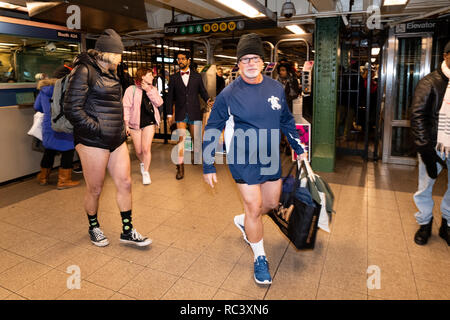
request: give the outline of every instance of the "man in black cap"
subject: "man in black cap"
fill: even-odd
[[[203,148],[203,156],[204,160],[203,169],[205,182],[213,187],[217,180],[214,164],[215,151],[221,132],[225,128],[224,134],[227,154],[227,162],[233,177],[236,182],[243,200],[245,213],[235,216],[234,223],[242,233],[245,241],[250,245],[254,254],[254,280],[259,284],[270,284],[272,281],[263,245],[263,228],[262,215],[278,206],[281,193],[281,164],[279,152],[280,136],[280,128],[287,137],[290,144],[302,160],[308,158],[300,142],[294,119],[289,110],[284,90],[280,83],[268,77],[261,74],[264,66],[263,58],[264,54],[262,42],[259,36],[255,34],[248,34],[241,37],[237,47],[237,59],[240,72],[240,77],[223,89],[221,93],[217,96],[205,129]]]
[[[419,211],[415,215],[417,222],[420,226],[419,230],[416,232],[414,240],[419,245],[425,245],[431,235],[433,219],[433,210],[434,202],[432,198],[433,186],[438,175],[444,166],[450,167],[450,92],[450,40],[445,47],[443,56],[444,60],[437,69],[420,80],[415,90],[412,105],[411,127],[418,153],[419,163],[418,191],[414,195],[414,201]],[[439,235],[450,245],[450,189],[448,188],[441,202],[442,220]],[[450,169],[447,174],[450,181]]]

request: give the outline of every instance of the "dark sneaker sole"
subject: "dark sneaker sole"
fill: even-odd
[[[126,244],[131,244],[140,247],[147,246],[151,244],[152,242],[152,240],[150,239],[145,240],[147,241],[139,242],[128,240],[120,239],[120,242]]]
[[[268,281],[270,280],[266,280],[262,282],[260,281],[254,276],[254,279],[257,284],[266,285],[272,284],[272,280]]]

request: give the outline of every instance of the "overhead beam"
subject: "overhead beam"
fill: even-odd
[[[316,10],[320,12],[323,11],[334,11],[336,8],[336,0],[309,0],[309,2],[313,5]]]
[[[173,7],[177,9],[177,11],[181,11],[203,19],[213,19],[222,17],[229,16],[229,13],[203,1],[199,0],[145,0],[145,2],[155,5],[159,4],[167,8]]]

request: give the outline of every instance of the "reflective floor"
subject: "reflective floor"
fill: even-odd
[[[338,158],[335,173],[320,173],[331,185],[336,197],[335,212],[330,234],[319,229],[315,250],[297,251],[268,217],[264,217],[264,243],[274,284],[260,287],[253,281],[253,254],[233,223],[233,216],[244,212],[237,189],[226,165],[217,165],[219,183],[213,191],[203,182],[201,166],[186,165],[184,180],[175,180],[175,167],[170,161],[171,145],[154,143],[151,170],[152,185],[142,186],[138,161],[132,155],[133,203],[133,223],[139,232],[154,240],[148,248],[141,249],[120,244],[121,220],[115,201],[115,189],[110,176],[106,179],[99,207],[99,223],[110,241],[109,247],[97,248],[89,240],[87,219],[83,209],[84,183],[73,189],[56,190],[56,169],[51,176],[51,185],[40,187],[33,178],[0,187],[0,299],[450,299],[450,247],[437,235],[441,219],[438,207],[446,188],[447,180],[445,173],[438,179],[434,192],[435,204],[433,234],[426,246],[419,247],[412,241],[417,227],[414,217],[416,210],[412,197],[417,185],[417,168],[413,167],[367,163],[355,157]],[[69,290],[67,285],[70,274],[66,273],[69,266],[79,266],[81,273],[81,288]],[[380,271],[379,288],[368,289],[374,270]],[[75,179],[82,179],[82,175],[74,174]],[[286,158],[284,169],[289,166]]]

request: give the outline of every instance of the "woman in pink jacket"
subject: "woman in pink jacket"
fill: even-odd
[[[135,84],[127,88],[123,98],[124,116],[124,120],[126,127],[127,135],[131,135],[137,156],[140,161],[140,168],[143,179],[143,185],[149,185],[151,181],[149,170],[151,159],[151,146],[155,131],[160,122],[160,115],[158,109],[164,102],[158,93],[157,88],[152,85],[153,79],[153,74],[151,69],[140,68],[136,71]]]

